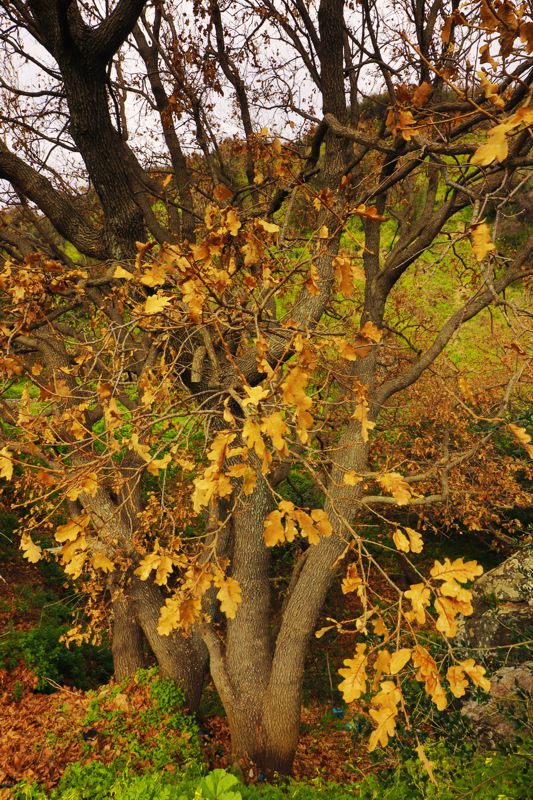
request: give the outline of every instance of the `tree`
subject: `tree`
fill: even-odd
[[[378,547],[418,553],[423,543],[419,530],[395,524],[386,511],[398,506],[421,508],[446,500],[449,475],[479,449],[456,450],[449,436],[437,461],[404,475],[394,461],[394,447],[372,462],[373,433],[394,409],[395,398],[440,364],[438,359],[463,326],[493,304],[522,320],[519,298],[505,290],[531,273],[532,237],[519,236],[518,246],[500,233],[508,210],[525,185],[531,161],[530,58],[533,25],[523,7],[486,1],[468,13],[443,0],[384,9],[365,0],[358,6],[338,0],[228,4],[124,2],[2,2],[6,136],[0,147],[0,171],[12,208],[2,214],[5,401],[1,475],[10,478],[17,463],[28,514],[20,544],[31,562],[43,554],[30,532],[54,533],[66,571],[88,589],[111,593],[114,621],[113,649],[119,676],[141,665],[146,640],[163,670],[185,685],[190,706],[197,705],[207,647],[211,674],[228,716],[235,755],[269,772],[289,772],[297,744],[304,660],[328,590],[343,561],[348,562],[344,588],[361,596],[360,632],[371,622],[379,645],[360,644],[342,672],[344,697],[357,700],[367,685],[366,670],[392,675],[413,665],[439,709],[448,701],[436,664],[416,638],[430,608],[443,637],[454,636],[457,613],[468,613],[470,593],[461,585],[480,573],[476,562],[436,562],[427,580],[410,564],[416,577],[405,594],[391,579],[396,598],[383,613],[372,600],[372,575],[383,574]],[[388,679],[373,698],[374,746],[387,744],[402,703],[400,687]],[[282,606],[273,620],[270,579],[272,547],[294,543],[294,561]],[[482,668],[468,661],[453,664],[447,683],[458,696],[467,680],[486,686]],[[442,261],[448,266],[452,302],[432,316],[427,309]],[[294,468],[314,491],[295,502],[283,493],[283,482]],[[377,514],[391,526],[392,542],[367,541],[363,526]],[[501,427],[523,367],[519,365],[493,419]],[[401,325],[402,286],[412,294],[413,335]],[[222,102],[234,104],[234,118],[220,122]],[[512,422],[511,433],[528,446],[524,428]],[[22,84],[27,63],[32,69],[32,89]],[[67,509],[69,519],[57,527],[57,509]]]

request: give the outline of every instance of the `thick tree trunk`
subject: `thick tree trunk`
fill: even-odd
[[[188,709],[194,713],[199,709],[207,663],[207,651],[200,637],[194,633],[187,637],[174,632],[167,636],[160,635],[157,631],[160,609],[163,604],[162,596],[154,584],[134,578],[129,592],[134,604],[136,618],[157,661],[161,676],[172,678],[183,691]]]
[[[144,637],[142,629],[135,618],[134,612],[131,602],[125,596],[120,596],[113,601],[112,653],[115,679],[120,681],[135,674],[137,670],[146,666],[144,647]]]

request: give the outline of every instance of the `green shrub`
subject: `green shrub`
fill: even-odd
[[[33,628],[24,632],[13,628],[7,630],[0,639],[0,668],[13,669],[20,660],[38,677],[37,690],[41,692],[49,692],[54,691],[53,683],[70,685],[83,689],[88,689],[108,680],[112,672],[112,658],[108,648],[85,644],[68,648],[58,639],[70,628],[68,622],[69,612],[61,602],[56,602],[45,605],[48,596],[40,590],[42,596],[35,596],[30,602],[43,605],[40,622]]]

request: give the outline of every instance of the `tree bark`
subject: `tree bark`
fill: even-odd
[[[136,618],[157,661],[161,676],[173,679],[184,693],[186,705],[191,712],[197,712],[200,704],[207,661],[207,651],[199,635],[193,633],[188,637],[175,632],[165,637],[157,632],[158,621],[163,600],[161,594],[155,585],[134,577],[129,592],[135,611]]]
[[[144,650],[144,637],[142,629],[135,618],[131,602],[125,596],[119,596],[113,602],[112,652],[115,680],[120,681],[134,675],[140,669],[146,666],[146,662]]]

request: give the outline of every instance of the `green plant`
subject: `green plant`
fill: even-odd
[[[241,792],[234,788],[240,785],[238,779],[233,775],[222,769],[216,769],[203,778],[195,794],[195,798],[209,800],[242,800]]]

